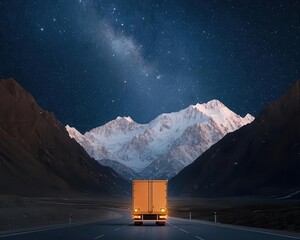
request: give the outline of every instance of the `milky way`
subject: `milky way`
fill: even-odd
[[[22,85],[31,92],[41,106],[54,113],[65,124],[71,125],[84,132],[119,116],[130,116],[139,123],[147,122],[163,112],[177,111],[192,104],[218,99],[240,115],[250,114],[257,115],[263,107],[280,96],[291,84],[300,77],[300,5],[298,1],[201,1],[132,1],[127,0],[111,1],[93,0],[55,1],[51,0],[33,1],[1,0],[0,5],[0,44],[1,48],[0,63],[0,77],[14,77]]]

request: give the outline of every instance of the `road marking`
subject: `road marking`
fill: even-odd
[[[121,229],[119,228],[115,229],[112,231],[117,231]]]
[[[188,234],[189,232],[183,229],[179,228],[179,230],[184,232]]]
[[[70,228],[75,226],[86,225],[95,222],[99,222],[99,219],[98,221],[86,222],[82,223],[66,224],[64,225],[51,227],[45,228],[40,229],[32,230],[25,231],[12,233],[1,235],[0,234],[0,238],[8,237],[11,236],[15,236],[27,234],[32,233],[40,232],[53,230],[66,228]]]
[[[64,224],[54,225],[52,226],[39,228],[31,230],[26,230],[18,232],[15,232],[3,234],[0,233],[0,238],[8,237],[13,236],[23,235],[33,233],[47,231],[59,229],[70,228],[77,226],[87,225],[90,224],[100,222],[105,220],[103,219],[100,219],[96,220],[88,221],[78,222],[80,223]]]
[[[254,232],[263,234],[276,236],[300,240],[300,237],[292,236],[288,235],[280,234],[264,231],[263,231],[252,229],[245,227],[246,228],[235,226],[231,226],[224,224],[217,223],[219,224],[217,224],[203,221],[199,220],[189,220],[172,217],[173,219],[181,221],[185,221],[193,222],[199,224],[209,225],[217,227],[233,229],[237,229],[238,230]]]
[[[174,225],[173,227],[175,228],[179,228],[178,227]]]
[[[205,240],[204,239],[198,236],[193,236],[196,238],[201,240]]]
[[[268,234],[270,235],[282,237],[296,239],[300,239],[300,237],[296,237],[287,235],[279,234],[268,232],[261,231],[255,230],[253,230],[249,229],[249,230],[237,227],[232,229],[236,229],[245,231],[249,231],[263,234]]]
[[[98,236],[92,239],[98,239],[104,236],[105,235],[101,235],[99,236]]]

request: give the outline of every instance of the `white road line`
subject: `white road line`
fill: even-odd
[[[69,224],[65,224],[55,225],[47,227],[37,229],[20,231],[21,232],[15,232],[3,234],[0,233],[0,238],[8,237],[12,236],[16,236],[21,235],[33,233],[47,231],[59,229],[70,228],[77,226],[87,225],[92,223],[96,223],[100,221],[104,221],[101,219],[97,220],[87,221],[82,222]]]
[[[287,238],[298,239],[300,240],[300,237],[296,237],[287,235],[279,234],[268,232],[261,231],[255,230],[248,230],[241,228],[235,227],[237,228],[233,228],[233,229],[237,229],[245,231],[255,232],[258,233],[267,234],[275,236],[283,237]]]
[[[33,230],[24,231],[20,232],[12,233],[1,235],[0,234],[0,238],[8,237],[11,236],[24,235],[24,234],[40,232],[52,230],[59,229],[68,228],[76,226],[85,225],[89,223],[74,223],[76,224],[64,225],[58,226],[46,228],[39,229]]]
[[[99,236],[98,236],[92,239],[98,239],[104,236],[105,235],[101,235]]]
[[[234,226],[230,226],[226,224],[217,224],[203,221],[199,220],[200,221],[194,220],[189,220],[177,218],[172,218],[181,221],[185,221],[194,222],[194,223],[207,225],[224,228],[235,229],[245,231],[253,232],[270,235],[282,237],[294,239],[296,239],[300,240],[300,237],[287,235],[274,233],[265,231],[262,230],[262,231],[254,229],[251,229],[247,227],[243,228],[243,227]]]
[[[179,228],[179,230],[184,232],[188,234],[189,232],[183,229]]]
[[[174,225],[173,227],[175,228],[179,228],[178,227]]]
[[[198,236],[193,236],[196,238],[201,240],[205,240],[204,239]]]
[[[121,229],[119,228],[115,229],[112,231],[117,231]]]

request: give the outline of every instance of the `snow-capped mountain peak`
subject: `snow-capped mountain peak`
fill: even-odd
[[[218,100],[214,99],[206,103],[201,103],[203,104],[198,103],[194,105],[190,105],[194,108],[200,111],[203,111],[203,109],[216,109],[226,107],[223,103]]]
[[[116,119],[109,122],[102,126],[95,128],[88,132],[84,134],[87,137],[92,136],[100,140],[108,141],[112,141],[115,139],[119,140],[117,139],[123,138],[127,139],[138,133],[142,128],[142,125],[139,124],[134,121],[133,121],[131,117],[117,117]]]
[[[233,131],[250,122],[254,119],[249,113],[243,118],[230,110],[224,104],[217,100],[212,100],[206,103],[192,105],[178,112],[166,113],[160,115],[147,124],[138,124],[130,117],[119,117],[82,135],[75,129],[68,126],[66,127],[71,137],[75,138],[86,150],[91,156],[98,160],[107,159],[114,160],[139,173],[144,177],[149,178],[170,178],[202,154],[203,152],[229,132]],[[113,162],[105,161],[114,166]],[[117,169],[120,170],[120,164]]]
[[[251,115],[249,113],[245,115],[244,120],[247,122],[252,122],[255,118]]]
[[[118,116],[116,119],[116,120],[121,121],[126,120],[128,122],[134,122],[130,116],[124,117],[126,116],[122,117]]]
[[[82,134],[75,128],[73,127],[68,126],[70,125],[66,125],[65,127],[68,132],[70,137],[75,139],[77,142],[79,139],[83,139],[84,138]]]

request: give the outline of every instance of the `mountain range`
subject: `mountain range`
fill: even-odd
[[[70,138],[65,128],[56,118],[54,114],[46,111],[40,107],[32,96],[13,79],[4,79],[0,81],[0,184],[1,194],[12,194],[32,196],[51,195],[81,193],[104,194],[116,193],[126,194],[129,188],[129,182],[124,180],[112,169],[101,165],[89,156],[83,148],[74,140]]]
[[[192,105],[187,108],[177,112],[161,114],[148,124],[139,124],[129,117],[119,117],[102,126],[95,128],[88,132],[82,134],[70,126],[66,126],[69,135],[82,145],[89,155],[103,164],[114,168],[119,174],[128,179],[132,178],[159,179],[168,179],[174,176],[181,170],[192,162],[205,151],[228,133],[234,131],[247,124],[253,121],[254,117],[248,114],[244,117],[239,116],[227,108],[224,104],[217,100],[212,100],[207,103]]]
[[[209,149],[190,165],[183,170],[176,176],[170,180],[169,185],[170,193],[174,195],[182,195],[208,197],[252,195],[264,195],[270,197],[285,198],[288,196],[294,196],[300,192],[300,96],[300,80],[293,84],[283,96],[263,109],[259,116],[251,123],[234,132],[228,134]]]
[[[259,116],[254,121],[252,116],[247,115],[243,118],[235,114],[219,101],[213,100],[207,103],[192,105],[178,112],[160,115],[148,124],[138,124],[129,117],[120,117],[83,135],[74,128],[63,126],[56,118],[54,114],[46,111],[40,107],[32,96],[13,79],[0,80],[0,184],[1,194],[13,194],[29,196],[79,194],[129,194],[129,181],[124,180],[118,173],[127,178],[169,178],[174,176],[169,182],[169,191],[171,195],[180,196],[215,197],[251,195],[263,195],[274,198],[296,197],[300,191],[300,80],[295,83],[283,96],[263,109]],[[111,165],[114,169],[102,165]]]

